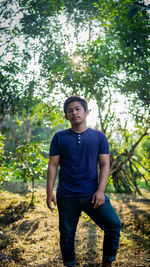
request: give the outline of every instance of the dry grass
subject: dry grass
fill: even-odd
[[[31,194],[22,195],[1,190],[0,193],[0,267],[25,266],[32,266],[41,267],[48,266],[52,267],[59,266],[59,267],[63,266],[59,246],[58,215],[56,210],[52,213],[47,209],[45,201],[45,189],[40,186],[37,190],[37,203],[33,209],[29,206]],[[149,251],[150,245],[150,225],[150,203],[149,192],[145,190],[142,191],[142,196],[138,196],[119,194],[109,194],[111,201],[117,212],[123,224],[119,249],[117,259],[113,266],[144,267],[150,266],[150,255]],[[102,254],[103,232],[84,214],[82,214],[78,226],[76,238],[76,247],[77,259],[79,266],[95,267],[100,265]]]

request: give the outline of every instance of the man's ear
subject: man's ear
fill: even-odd
[[[87,109],[85,113],[86,113],[86,117],[89,113],[89,110]]]
[[[68,119],[68,117],[66,113],[64,116],[67,121]]]

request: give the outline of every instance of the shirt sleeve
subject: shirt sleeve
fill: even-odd
[[[108,140],[107,139],[104,133],[102,132],[101,131],[99,146],[99,154],[109,154],[110,153]]]
[[[58,140],[58,136],[55,134],[53,137],[50,145],[49,156],[53,156],[60,155],[60,150]]]

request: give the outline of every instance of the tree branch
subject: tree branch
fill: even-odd
[[[127,158],[128,156],[128,160],[131,158],[135,149],[141,141],[143,138],[143,137],[147,135],[147,132],[149,128],[147,127],[145,130],[145,131],[142,135],[137,141],[131,148],[129,152]]]
[[[111,168],[110,175],[114,174],[116,172],[120,171],[121,168],[123,164],[124,164],[130,160],[133,154],[135,149],[144,137],[145,136],[147,135],[147,132],[149,128],[147,127],[142,135],[137,141],[131,148],[129,152],[126,149],[125,154],[127,156],[126,159],[125,159],[121,161],[117,164],[117,160],[121,157],[122,154],[119,154],[115,160],[112,164]],[[113,170],[113,165],[114,167],[116,164],[116,166]]]
[[[150,173],[150,171],[140,162],[136,159],[134,158],[131,159],[135,161],[141,166],[142,166],[142,167],[146,172]]]
[[[144,178],[145,182],[146,185],[150,188],[149,184],[148,184],[147,180],[144,175],[140,172],[136,165],[132,162],[133,165],[138,172],[139,172],[140,176]]]

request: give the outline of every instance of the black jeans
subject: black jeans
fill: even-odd
[[[72,266],[76,264],[75,257],[75,252],[74,241],[75,237],[76,229],[81,212],[84,211],[100,228],[104,230],[103,256],[103,262],[111,262],[115,260],[119,244],[120,233],[121,225],[120,221],[115,211],[111,205],[109,199],[105,194],[105,204],[101,206],[96,209],[93,208],[92,200],[92,196],[84,197],[63,197],[57,196],[57,202],[59,214],[59,222],[60,240],[60,244],[63,260],[65,266]]]

